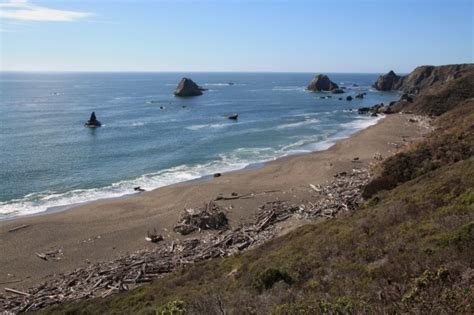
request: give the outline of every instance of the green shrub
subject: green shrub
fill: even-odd
[[[185,302],[181,300],[173,300],[158,309],[157,314],[162,315],[182,315],[186,314]]]

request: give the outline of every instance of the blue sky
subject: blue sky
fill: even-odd
[[[473,62],[474,41],[473,36],[473,0],[387,0],[305,1],[301,0],[273,1],[225,1],[95,0],[57,0],[53,1],[31,0],[0,0],[0,66],[2,70],[41,71],[260,71],[293,72],[385,72],[393,68],[396,72],[408,72],[418,65]]]

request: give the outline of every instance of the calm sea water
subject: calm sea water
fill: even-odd
[[[349,102],[338,100],[339,94],[327,99],[320,98],[331,93],[309,93],[304,88],[315,74],[213,73],[186,74],[208,90],[202,97],[178,98],[172,94],[183,73],[0,73],[0,218],[43,212],[49,208],[133,193],[133,187],[140,186],[147,190],[208,175],[214,173],[241,169],[253,163],[268,161],[282,156],[313,151],[326,148],[335,141],[374,123],[377,119],[344,110],[393,101],[397,96],[393,93],[373,91],[370,86],[379,74],[329,74],[332,80],[348,88],[343,97],[361,92],[368,92],[366,99]],[[87,129],[82,126],[93,110],[104,125],[98,129]],[[234,111],[240,115],[237,122],[229,120],[225,117]],[[354,82],[360,87],[351,87]]]

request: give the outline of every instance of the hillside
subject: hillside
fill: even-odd
[[[412,95],[405,99],[404,97],[398,102],[389,107],[395,112],[404,111],[411,111],[421,114],[437,116],[460,105],[463,100],[474,97],[474,71],[460,78],[451,81],[443,85],[435,85],[425,89],[418,95]]]
[[[435,93],[445,96],[444,101],[437,103],[427,96],[412,103],[424,110],[432,108],[441,116],[434,123],[436,130],[422,141],[412,144],[394,156],[385,160],[375,167],[376,177],[365,188],[366,201],[359,209],[319,223],[309,224],[250,251],[228,257],[205,261],[184,267],[173,274],[126,293],[76,304],[66,304],[47,309],[45,313],[93,314],[104,313],[175,314],[243,314],[386,313],[454,314],[474,312],[474,267],[472,255],[474,244],[474,99],[466,99],[472,79],[454,80]]]
[[[418,67],[407,75],[403,76],[396,75],[394,71],[389,71],[387,74],[381,75],[373,85],[376,89],[385,91],[392,90],[399,90],[405,93],[418,94],[426,89],[436,86],[440,86],[473,73],[474,71],[474,64],[452,64],[454,65],[433,66],[427,65]]]

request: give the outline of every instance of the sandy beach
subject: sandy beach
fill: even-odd
[[[411,115],[396,114],[387,116],[374,125],[354,134],[349,138],[341,140],[327,150],[303,155],[286,157],[266,164],[260,168],[224,174],[220,177],[168,186],[156,190],[118,199],[98,201],[60,212],[55,212],[36,216],[19,218],[0,222],[0,283],[11,288],[23,289],[75,268],[84,267],[89,263],[108,260],[137,250],[156,246],[144,240],[147,231],[155,228],[168,240],[182,237],[172,231],[183,208],[197,207],[208,201],[215,199],[218,195],[229,196],[236,192],[239,196],[250,194],[255,194],[253,198],[216,201],[220,205],[233,207],[228,216],[232,227],[253,218],[259,206],[268,201],[279,200],[299,201],[313,198],[307,188],[309,184],[324,184],[339,172],[365,167],[374,160],[374,155],[379,154],[386,158],[395,152],[398,147],[423,135],[428,129],[424,123],[410,122]],[[34,253],[43,253],[60,249],[63,253],[58,260],[43,261]],[[12,232],[8,231],[22,225],[28,226]],[[197,237],[195,233],[188,237]]]

